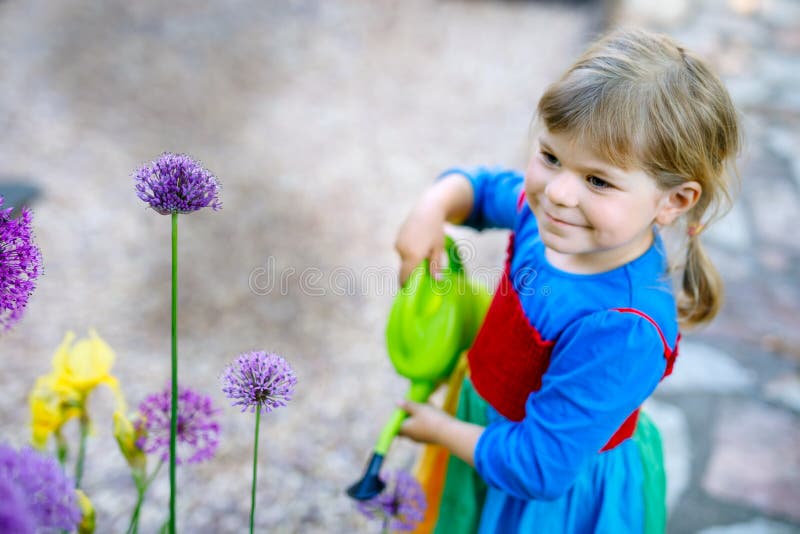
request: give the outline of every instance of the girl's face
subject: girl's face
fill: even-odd
[[[653,223],[668,224],[676,217],[670,191],[661,191],[653,178],[640,169],[621,169],[610,164],[587,147],[575,144],[569,135],[552,133],[543,127],[534,145],[534,151],[525,173],[525,192],[527,201],[537,220],[541,237],[546,247],[546,256],[553,265],[566,271],[580,273],[594,273],[607,271],[633,260],[645,252],[653,242],[652,227]]]

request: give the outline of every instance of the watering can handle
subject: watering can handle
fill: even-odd
[[[448,235],[445,235],[445,247],[448,257],[448,268],[453,271],[460,273],[464,271],[464,266],[457,247],[453,238]]]
[[[451,236],[445,235],[444,249],[447,255],[448,261],[447,271],[453,274],[459,274],[464,272],[464,266],[457,245]],[[416,266],[402,287],[402,291],[414,292],[422,282],[424,277],[430,273],[430,260],[426,258]]]

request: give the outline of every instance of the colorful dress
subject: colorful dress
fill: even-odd
[[[485,413],[466,418],[488,423],[475,449],[475,472],[488,485],[479,515],[479,533],[543,532],[552,533],[613,532],[644,532],[647,470],[639,440],[632,439],[639,417],[639,407],[673,366],[679,337],[676,310],[662,242],[655,231],[654,244],[638,259],[605,273],[585,275],[563,272],[548,263],[535,218],[521,195],[523,178],[517,172],[480,170],[472,173],[456,170],[471,181],[475,195],[474,209],[466,223],[475,228],[507,228],[513,231],[506,269],[484,323],[469,354],[471,384],[461,396],[475,413],[475,394],[486,403]],[[455,470],[451,459],[437,532],[466,532],[466,527],[449,527],[462,505],[446,495]]]

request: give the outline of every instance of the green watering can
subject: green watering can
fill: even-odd
[[[424,403],[440,383],[448,378],[456,366],[463,351],[470,347],[492,299],[488,290],[467,279],[464,268],[453,240],[448,235],[445,244],[449,262],[439,281],[431,276],[427,259],[415,268],[405,285],[395,298],[389,315],[386,333],[387,347],[390,359],[399,374],[409,379],[411,383],[406,398],[412,401]],[[380,468],[392,442],[408,413],[398,408],[383,428],[362,478],[347,489],[348,495],[357,500],[367,500],[379,494],[386,485],[379,478]]]

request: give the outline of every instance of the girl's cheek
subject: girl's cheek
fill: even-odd
[[[546,184],[544,169],[534,160],[532,160],[526,171],[524,182],[524,187],[527,194],[531,195],[542,192]]]
[[[533,212],[538,203],[537,197],[540,192],[536,186],[535,182],[531,181],[526,177],[524,185],[525,198],[526,202]]]
[[[525,194],[526,198],[530,200],[534,193],[533,181],[532,180],[529,173],[526,173],[524,180],[523,187]]]

